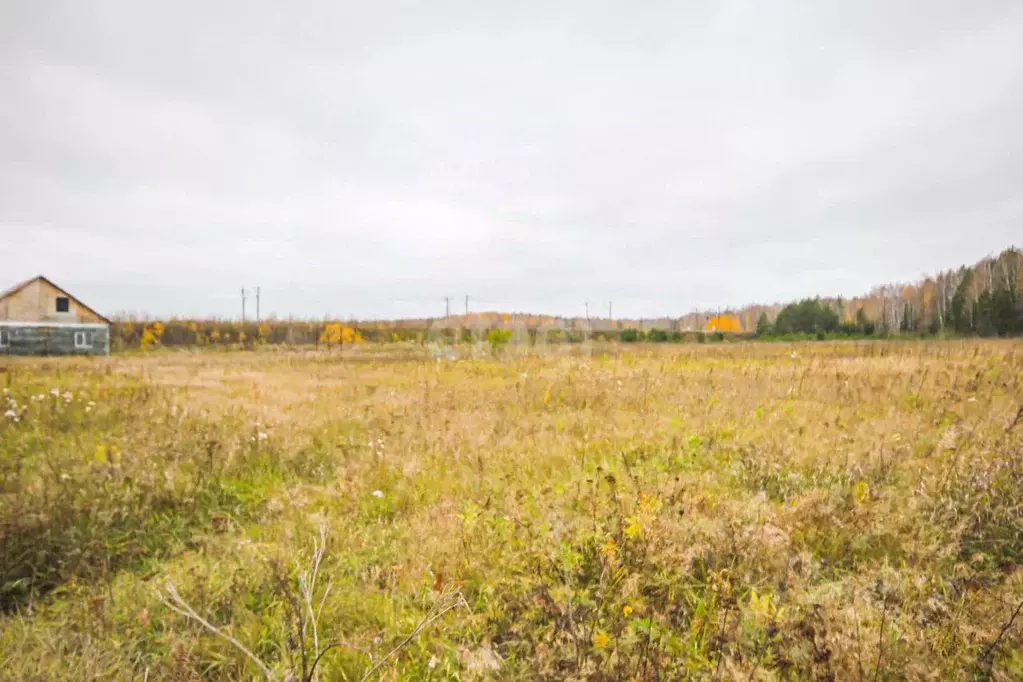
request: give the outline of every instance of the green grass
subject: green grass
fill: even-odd
[[[949,342],[586,346],[540,356],[515,346],[437,361],[408,346],[356,347],[343,356],[322,352],[162,353],[93,361],[16,361],[4,367],[0,417],[0,676],[9,679],[249,679],[261,671],[242,651],[165,605],[169,582],[203,618],[233,635],[282,680],[313,642],[308,625],[302,638],[295,602],[321,526],[329,532],[316,597],[320,643],[343,640],[317,667],[321,680],[357,679],[457,592],[468,605],[445,612],[375,672],[382,679],[1018,679],[1022,674],[1023,619],[1010,620],[1023,598],[1023,426],[1006,431],[1022,402],[1023,354],[1012,342]]]

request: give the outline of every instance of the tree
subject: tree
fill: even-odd
[[[917,318],[912,303],[908,301],[904,303],[904,308],[900,325],[900,331],[905,332],[912,332],[917,330]]]
[[[792,333],[812,333],[821,332],[826,333],[836,330],[839,322],[837,313],[825,305],[818,299],[805,299],[800,302],[788,305],[779,313],[774,326],[776,331],[783,334]]]
[[[1003,289],[992,292],[985,291],[981,293],[975,305],[974,323],[977,333],[983,336],[1004,336],[1019,330],[1016,318],[1016,303],[1013,292]]]
[[[757,322],[756,329],[756,336],[761,337],[770,335],[773,333],[774,329],[768,317],[766,312],[762,312]]]
[[[950,313],[951,326],[957,333],[970,333],[974,330],[972,306],[968,306],[967,293],[973,281],[973,271],[963,267],[962,278],[951,300]]]

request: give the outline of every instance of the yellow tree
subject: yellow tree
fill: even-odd
[[[710,318],[705,327],[705,331],[712,332],[717,331],[722,332],[741,333],[742,329],[741,322],[737,316],[732,314],[725,314],[716,316]]]

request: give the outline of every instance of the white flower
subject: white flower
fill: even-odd
[[[87,413],[91,412],[92,408],[91,406],[86,406],[84,411]]]
[[[55,397],[59,396],[60,395],[60,391],[58,388],[54,388],[50,390],[50,394]]]
[[[384,497],[384,493],[380,490],[375,490],[371,493],[374,497],[378,498],[382,498]]]
[[[88,407],[95,407],[95,402],[93,401],[89,401],[87,404]]]
[[[7,410],[4,414],[5,417],[9,419],[17,419],[17,414],[12,410]]]
[[[65,401],[70,402],[73,398],[73,394],[70,392],[65,392],[62,397]]]
[[[966,402],[972,402],[970,403],[976,402],[976,397],[971,397],[967,399],[969,400]]]
[[[796,351],[792,351],[791,355],[790,353],[790,358],[795,359],[797,358],[797,353]]]
[[[264,441],[268,439],[268,434],[264,432],[259,432],[257,435],[257,440],[260,441]]]

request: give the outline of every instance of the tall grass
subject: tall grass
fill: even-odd
[[[322,550],[318,641],[345,643],[324,654],[316,671],[321,679],[359,679],[369,671],[386,679],[932,679],[1017,678],[1023,674],[1021,621],[1012,615],[1023,599],[1022,427],[1008,428],[1022,403],[1023,356],[1015,343],[967,342],[599,346],[600,354],[551,356],[508,353],[457,360],[422,357],[413,350],[366,344],[355,357],[324,353],[162,354],[94,362],[15,362],[0,374],[13,417],[0,417],[0,674],[12,679],[236,679],[262,676],[261,664],[201,624],[166,605],[168,581],[197,615],[235,639],[279,679],[296,673],[313,633],[294,614],[313,553]],[[456,590],[470,608],[448,611],[387,660],[383,659]],[[313,547],[320,526],[331,529],[325,548]]]

